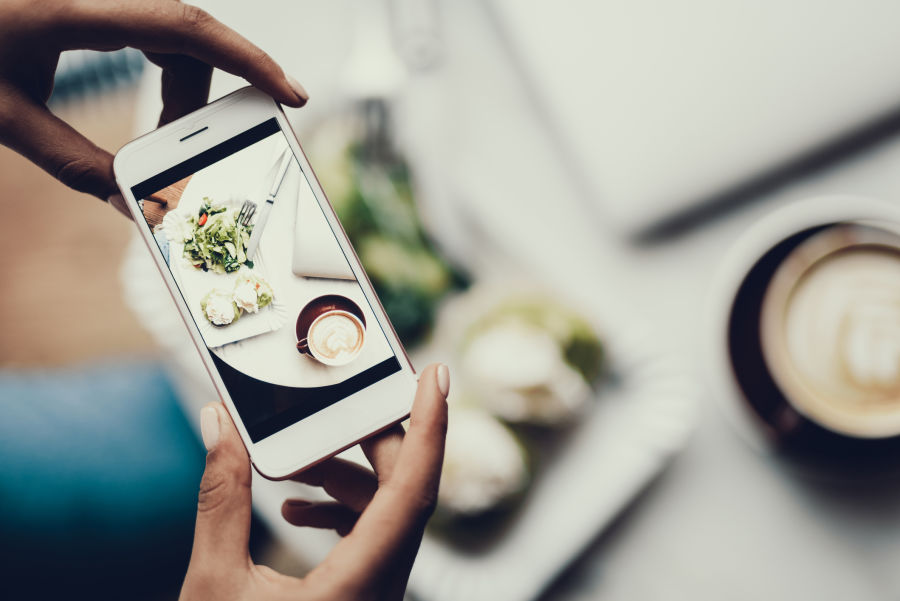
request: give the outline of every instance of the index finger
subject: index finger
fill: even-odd
[[[305,92],[296,84],[292,85],[281,68],[268,54],[239,34],[199,8],[171,0],[139,1],[104,3],[80,3],[74,15],[59,27],[58,38],[63,49],[80,48],[108,49],[112,47],[129,46],[151,52],[186,54],[215,67],[243,78],[281,103],[295,107],[304,105],[306,98]]]
[[[405,434],[403,427],[399,423],[362,441],[360,445],[367,459],[372,466],[378,478],[378,483],[382,484],[389,480],[396,462]]]

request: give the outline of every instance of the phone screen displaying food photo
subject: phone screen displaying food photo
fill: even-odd
[[[276,120],[273,118],[131,187],[144,218],[253,442],[259,441],[399,371],[401,367],[310,185],[311,174],[303,172]]]

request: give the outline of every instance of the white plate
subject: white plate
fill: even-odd
[[[476,555],[462,553],[434,535],[426,536],[409,582],[413,596],[430,601],[459,600],[525,600],[535,598],[602,530],[666,464],[686,440],[693,424],[695,384],[678,356],[660,349],[653,336],[619,328],[614,320],[600,326],[606,346],[610,375],[597,393],[594,407],[567,437],[550,462],[542,466],[507,532],[486,551]]]
[[[221,274],[199,270],[183,257],[184,244],[182,235],[183,225],[191,215],[197,214],[204,195],[196,191],[198,186],[192,186],[193,178],[185,191],[177,209],[167,214],[163,221],[162,231],[169,237],[169,262],[170,270],[189,307],[207,346],[214,348],[280,329],[287,321],[287,309],[281,301],[279,292],[267,274],[262,244],[256,254],[253,269],[243,267],[237,272]],[[222,327],[213,326],[204,315],[200,305],[201,300],[213,289],[232,291],[239,276],[249,270],[271,283],[274,293],[273,302],[256,313],[244,312],[237,321]],[[214,202],[228,206],[232,210],[239,211],[242,201],[232,198],[221,201],[214,198]],[[195,193],[189,194],[192,187]]]

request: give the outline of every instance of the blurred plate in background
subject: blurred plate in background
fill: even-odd
[[[680,356],[661,348],[650,333],[615,325],[619,322],[610,318],[597,323],[608,351],[608,375],[598,390],[595,404],[581,421],[563,434],[554,457],[540,471],[508,527],[482,552],[465,552],[430,532],[426,534],[408,584],[412,597],[429,601],[459,600],[474,601],[526,600],[536,598],[666,466],[687,440],[694,424],[696,387]],[[291,487],[257,478],[254,482],[254,506],[288,546],[311,565],[322,560],[337,539],[334,533],[286,527],[279,513],[283,500],[294,493],[304,498],[315,498],[316,489],[298,484]],[[425,365],[426,356],[413,357],[416,365]]]

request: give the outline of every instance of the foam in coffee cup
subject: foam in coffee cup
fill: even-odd
[[[310,351],[315,358],[324,363],[331,365],[344,365],[356,358],[362,348],[364,340],[364,329],[358,318],[349,312],[338,310],[334,310],[323,314],[316,318],[310,326],[307,341]]]
[[[298,351],[326,365],[333,366],[346,365],[357,357],[365,344],[366,319],[359,306],[349,298],[339,295],[325,295],[312,300],[305,305],[298,316],[296,330]]]
[[[760,325],[763,354],[774,379],[792,405],[808,418],[833,431],[850,436],[869,438],[892,436],[900,433],[900,236],[869,226],[843,224],[826,228],[797,247],[778,269],[768,287],[763,303]]]

